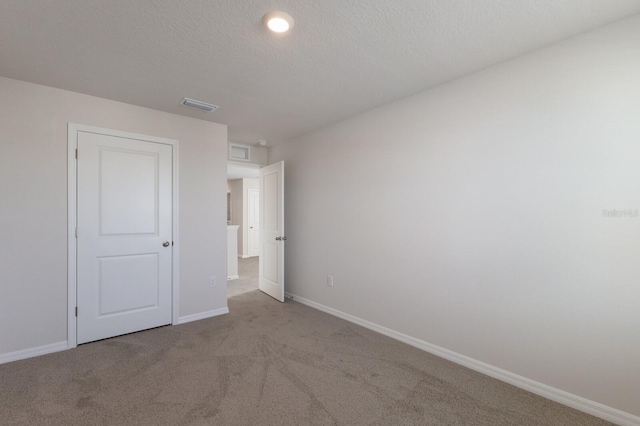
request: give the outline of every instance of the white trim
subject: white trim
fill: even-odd
[[[173,234],[172,261],[172,324],[177,324],[179,320],[179,227],[178,208],[179,204],[178,183],[178,160],[179,142],[175,140],[90,126],[72,123],[68,123],[68,169],[67,173],[68,185],[68,230],[67,234],[68,242],[68,266],[67,270],[68,282],[68,320],[66,348],[75,348],[77,344],[77,320],[75,314],[75,309],[77,301],[77,240],[75,234],[77,223],[77,162],[75,156],[78,143],[78,131],[86,132],[164,144],[172,146],[172,180],[173,184],[172,193],[172,230]]]
[[[2,364],[20,360],[34,357],[44,355],[51,353],[62,351],[68,349],[68,345],[67,341],[63,341],[55,343],[41,346],[27,349],[20,350],[3,354],[0,354],[0,364]]]
[[[286,295],[298,302],[374,331],[450,361],[546,398],[559,403],[603,419],[622,426],[640,426],[640,417],[622,411],[552,387],[449,350],[357,317],[287,292]]]
[[[67,337],[67,348],[75,348],[77,345],[75,308],[77,299],[77,282],[76,278],[77,268],[77,242],[75,236],[75,231],[77,224],[77,211],[76,207],[77,199],[77,165],[75,155],[75,151],[77,147],[77,134],[78,126],[69,122],[68,127],[68,169],[67,173],[68,187],[67,197],[68,199],[68,228],[67,232],[68,244],[67,267],[68,291],[68,299],[67,314],[68,318]]]
[[[172,325],[176,325],[179,320],[179,251],[180,247],[179,240],[179,156],[179,143],[177,139],[173,145],[173,188],[172,192],[173,200],[172,218],[173,222],[172,227],[173,232],[172,261]]]
[[[195,321],[209,318],[222,315],[230,313],[228,307],[226,307],[200,313],[189,315],[182,317],[180,317],[175,325],[183,324]]]
[[[239,275],[230,275],[232,276],[228,276],[227,279],[228,280],[234,280],[239,279]]]
[[[244,259],[252,257],[258,257],[256,256],[251,256],[238,254],[238,257],[242,259]]]
[[[228,159],[227,164],[229,165],[246,168],[249,169],[259,169],[265,166],[267,164],[255,163],[248,162],[242,161],[236,161]]]

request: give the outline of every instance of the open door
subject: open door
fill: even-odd
[[[287,239],[284,235],[284,162],[282,161],[260,169],[259,188],[259,224],[260,228],[259,235],[260,246],[259,251],[259,286],[260,290],[284,303],[284,243]]]

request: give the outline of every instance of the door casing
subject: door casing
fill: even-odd
[[[173,243],[172,258],[172,324],[178,324],[179,312],[179,233],[178,203],[179,199],[178,188],[178,152],[179,142],[175,140],[101,128],[73,123],[68,123],[68,210],[68,309],[67,348],[73,348],[77,346],[77,319],[75,315],[77,303],[77,241],[76,237],[77,217],[77,170],[76,153],[78,138],[78,132],[86,132],[166,144],[171,145],[173,153],[172,166],[172,239]]]

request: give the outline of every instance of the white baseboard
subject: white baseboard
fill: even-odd
[[[178,325],[188,323],[194,321],[200,320],[217,316],[226,314],[230,313],[228,307],[218,309],[204,312],[185,316],[179,317],[177,322],[173,325]]]
[[[239,279],[239,275],[232,275],[227,277],[228,280],[232,280]]]
[[[66,340],[64,341],[27,349],[1,354],[0,355],[0,364],[2,364],[33,357],[70,349]],[[181,324],[217,316],[230,313],[228,307],[218,309],[191,315],[180,317],[175,325]]]
[[[32,348],[11,352],[3,354],[0,354],[0,364],[6,363],[38,356],[61,351],[68,349],[67,340],[55,343]]]
[[[286,294],[298,302],[361,326],[410,345],[435,355],[471,369],[559,403],[603,419],[622,426],[640,426],[640,417],[622,411],[605,405],[549,386],[474,359],[382,326],[304,298],[286,292]]]

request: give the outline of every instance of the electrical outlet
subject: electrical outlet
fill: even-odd
[[[327,278],[326,282],[327,286],[332,287],[334,286],[334,277],[332,275],[328,275]]]
[[[217,285],[217,281],[215,276],[211,276],[213,277],[210,277],[210,287],[216,287]]]

